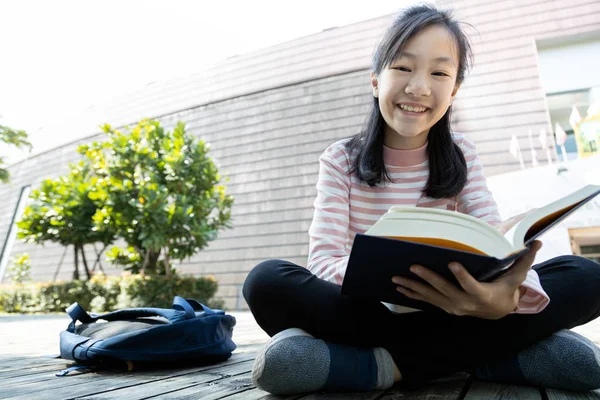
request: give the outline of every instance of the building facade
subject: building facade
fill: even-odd
[[[103,111],[103,119],[92,122],[123,126],[145,117],[159,119],[167,128],[183,120],[192,133],[211,144],[211,155],[219,165],[221,173],[229,178],[228,190],[235,198],[232,216],[232,229],[223,231],[206,249],[176,267],[182,274],[213,275],[220,283],[218,295],[231,309],[246,308],[240,290],[248,271],[261,260],[280,257],[305,266],[308,248],[308,228],[311,222],[319,155],[332,142],[358,133],[364,123],[371,96],[369,70],[371,57],[378,39],[394,16],[389,15],[359,23],[329,30],[245,55],[230,58],[195,76],[150,85],[143,91],[122,98]],[[553,130],[547,94],[540,79],[538,43],[544,43],[546,49],[556,44],[596,41],[600,32],[600,2],[587,0],[479,0],[438,1],[440,8],[453,7],[457,16],[477,29],[469,31],[474,46],[475,64],[454,103],[453,127],[474,139],[488,177],[518,170],[521,162],[508,152],[513,135],[520,145],[524,164],[555,162],[557,154],[550,140],[546,150],[538,139],[541,129],[550,134]],[[97,130],[82,128],[82,139],[21,161],[9,168],[12,175],[11,183],[0,187],[0,247],[3,243],[2,263],[17,254],[30,253],[34,280],[69,279],[73,268],[72,254],[59,246],[35,246],[15,241],[13,224],[29,187],[36,188],[44,178],[55,178],[67,171],[67,163],[77,161],[76,146],[102,137]],[[109,273],[119,272],[103,263]],[[88,247],[91,259],[95,251]]]

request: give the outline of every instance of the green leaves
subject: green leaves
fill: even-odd
[[[31,280],[31,263],[29,255],[27,253],[23,253],[13,258],[11,264],[8,269],[8,273],[13,283],[21,284],[27,281]]]
[[[119,308],[142,307],[153,307],[170,308],[175,295],[196,299],[214,309],[223,309],[223,301],[213,299],[218,287],[214,277],[186,277],[144,276],[123,273],[122,276],[106,276],[102,274],[95,274],[89,281],[75,280],[70,282],[24,283],[0,286],[0,312],[17,312],[21,313],[36,312],[61,312],[74,302],[78,302],[83,308],[93,312],[106,312]]]
[[[40,188],[33,190],[30,195],[32,202],[25,210],[22,220],[16,224],[19,228],[18,237],[28,242],[43,243],[47,241],[59,243],[65,246],[90,244],[96,242],[109,243],[114,240],[115,232],[108,229],[93,229],[95,224],[92,218],[98,208],[103,208],[105,198],[101,196],[90,195],[93,189],[92,183],[98,183],[92,179],[89,167],[82,163],[70,165],[70,173],[55,180],[46,179],[42,182]]]
[[[83,161],[71,165],[69,174],[58,179],[44,181],[40,189],[32,191],[33,204],[27,208],[23,221],[19,222],[19,238],[39,243],[52,241],[67,245],[82,245],[101,240],[106,246],[118,238],[127,244],[127,248],[114,248],[107,253],[107,258],[133,272],[160,273],[170,274],[170,260],[189,257],[207,246],[209,241],[216,239],[218,231],[229,226],[233,196],[227,195],[216,165],[207,154],[210,146],[186,132],[185,123],[179,122],[172,132],[165,131],[158,121],[142,120],[139,124],[122,132],[106,124],[102,128],[107,137],[105,141],[78,146]]]
[[[0,142],[20,148],[29,148],[31,151],[32,145],[28,140],[28,136],[26,132],[22,130],[15,130],[5,126],[0,125]],[[4,163],[4,159],[0,157],[0,182],[4,182],[5,183],[9,182],[10,175],[8,171],[1,167]]]

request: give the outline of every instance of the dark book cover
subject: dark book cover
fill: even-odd
[[[397,285],[392,282],[392,276],[401,276],[425,282],[409,270],[410,266],[417,264],[430,269],[459,286],[448,266],[450,262],[455,261],[461,263],[477,281],[491,281],[503,274],[511,268],[505,268],[513,263],[525,250],[503,259],[430,245],[361,234],[357,234],[354,240],[341,291],[345,295],[366,298],[424,310],[441,310],[427,303],[411,299],[396,290]]]

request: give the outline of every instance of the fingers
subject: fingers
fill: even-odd
[[[404,294],[408,297],[419,300],[425,301],[436,306],[441,307],[447,303],[448,299],[447,297],[433,287],[429,285],[410,279],[398,276],[396,276],[391,280],[396,284],[401,286],[396,287],[398,291]]]
[[[443,277],[427,268],[420,266],[416,265],[411,267],[410,271],[424,280],[430,284],[434,288],[438,291],[446,296],[451,298],[458,295],[459,291],[456,286],[451,283]]]
[[[432,286],[413,280],[395,276],[393,280],[395,284],[402,285],[397,287],[397,291],[412,299],[423,301],[439,308],[450,314],[459,315],[468,315],[467,310],[470,308],[464,306],[466,301],[468,305],[466,295],[463,293],[454,298],[447,297]]]
[[[414,265],[409,270],[427,282],[431,287],[418,282],[400,277],[394,277],[393,282],[399,284],[410,283],[418,293],[430,295],[436,291],[451,299],[457,299],[465,293],[449,281],[438,274],[422,266]],[[481,294],[484,290],[481,284],[459,263],[454,262],[449,264],[450,269],[464,291],[477,296]],[[437,290],[432,290],[432,287]]]
[[[413,299],[422,301],[429,302],[426,298],[418,293],[411,290],[405,287],[399,286],[398,285],[397,290],[397,291],[403,294],[408,297]]]
[[[465,292],[477,296],[482,295],[483,290],[484,290],[480,282],[475,279],[461,264],[456,262],[449,263],[449,268]]]
[[[457,305],[465,302],[467,294],[450,282],[434,272],[422,266],[414,265],[409,270],[421,278],[429,284],[399,276],[392,278],[393,283],[400,285],[397,290],[410,298],[427,302],[431,304],[447,311]]]
[[[526,271],[530,269],[534,262],[537,252],[542,248],[542,242],[536,240],[536,241],[532,242],[530,249],[521,257],[516,261],[520,265],[516,268],[522,269]]]

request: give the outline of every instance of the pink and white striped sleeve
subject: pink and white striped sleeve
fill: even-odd
[[[457,197],[457,210],[462,213],[470,215],[479,219],[483,220],[491,225],[498,225],[501,221],[496,202],[493,197],[491,192],[488,188],[482,165],[477,154],[476,148],[473,142],[464,135],[459,145],[462,149],[467,165],[467,181],[465,186]]]
[[[348,162],[345,152],[338,147],[337,151],[327,151],[319,158],[320,168],[317,186],[317,196],[314,202],[314,211],[313,218],[309,231],[310,242],[307,268],[318,277],[341,286],[344,277],[349,256],[348,244],[350,239],[349,226],[349,194],[351,183],[350,176],[344,171],[343,164],[348,168]]]
[[[501,222],[501,218],[498,212],[497,204],[494,199],[491,192],[488,188],[482,165],[477,154],[476,148],[473,142],[464,135],[462,141],[459,145],[463,150],[468,169],[467,182],[464,188],[457,197],[457,211],[482,219],[492,225],[497,225]],[[525,289],[520,299],[516,309],[513,313],[526,314],[533,314],[538,313],[544,309],[548,304],[550,300],[548,296],[542,287],[537,272],[530,268],[525,280],[520,287]]]
[[[520,298],[516,310],[512,313],[525,314],[535,314],[541,312],[548,304],[550,300],[549,297],[543,289],[540,282],[539,277],[536,271],[530,268],[525,280],[520,287],[526,289]]]

